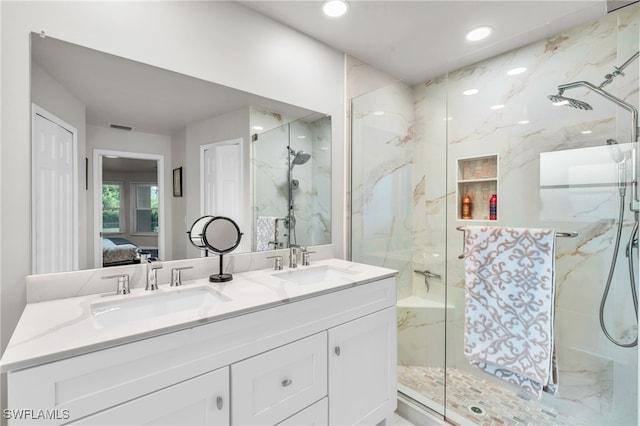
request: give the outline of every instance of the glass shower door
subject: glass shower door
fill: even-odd
[[[424,127],[432,124],[420,119],[415,121],[415,101],[419,102],[421,111],[441,107],[434,100],[415,100],[413,88],[400,82],[353,99],[352,104],[352,261],[393,268],[399,271],[397,294],[398,346],[398,389],[404,397],[443,416],[444,412],[444,350],[446,303],[444,233],[446,229],[444,173],[426,183],[426,171],[437,164],[445,164],[442,157],[446,153],[445,124],[440,120],[441,142],[433,145],[416,143],[418,134],[424,133]]]

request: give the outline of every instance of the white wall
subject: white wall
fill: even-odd
[[[0,5],[1,31],[1,112],[2,116],[0,198],[2,204],[0,277],[2,318],[0,347],[4,350],[26,301],[24,281],[29,269],[29,217],[30,157],[29,74],[30,60],[29,41],[30,33],[43,31],[52,37],[160,67],[332,115],[333,124],[335,200],[332,204],[334,241],[343,241],[344,203],[344,136],[343,55],[311,39],[233,3],[217,2],[15,2],[2,1]],[[338,245],[337,254],[342,256],[342,247]]]
[[[173,259],[185,259],[187,256],[187,242],[186,233],[189,229],[186,216],[186,198],[189,181],[186,175],[186,127],[172,135],[171,139],[172,155],[172,164],[165,167],[172,173],[173,169],[183,167],[182,183],[183,185],[183,197],[175,197],[171,200],[172,212],[172,223],[169,224],[174,232],[174,238],[165,242],[168,248],[170,246],[173,254]]]

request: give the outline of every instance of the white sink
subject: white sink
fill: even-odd
[[[303,285],[308,284],[313,284],[336,280],[351,279],[356,272],[345,269],[324,265],[320,266],[314,267],[304,267],[299,269],[276,273],[271,275],[277,278],[294,283]]]
[[[173,291],[156,293],[140,296],[129,296],[116,300],[93,303],[90,307],[93,318],[100,326],[107,327],[125,324],[135,321],[142,320],[184,311],[204,309],[208,309],[216,304],[227,302],[232,299],[210,288],[204,287],[196,287],[194,288],[186,288]]]

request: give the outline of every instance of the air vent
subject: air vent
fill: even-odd
[[[132,129],[132,127],[124,125],[117,124],[111,123],[110,126],[112,128],[122,130],[131,131]]]

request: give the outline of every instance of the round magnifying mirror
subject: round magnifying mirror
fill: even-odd
[[[206,223],[204,227],[204,233],[203,237],[204,243],[209,249],[220,254],[229,252],[235,249],[240,243],[242,234],[237,224],[232,219],[225,217],[219,216],[213,218]]]
[[[236,248],[240,243],[242,235],[238,226],[234,221],[229,218],[221,216],[204,216],[195,221],[188,233],[191,243],[197,248],[206,250],[206,252],[211,251],[219,254],[219,273],[209,276],[210,282],[224,282],[232,280],[232,274],[223,274],[223,254],[230,252]]]
[[[215,217],[211,216],[203,216],[194,222],[191,228],[187,233],[189,237],[190,242],[196,247],[200,249],[207,249],[204,239],[204,232],[205,226]]]

